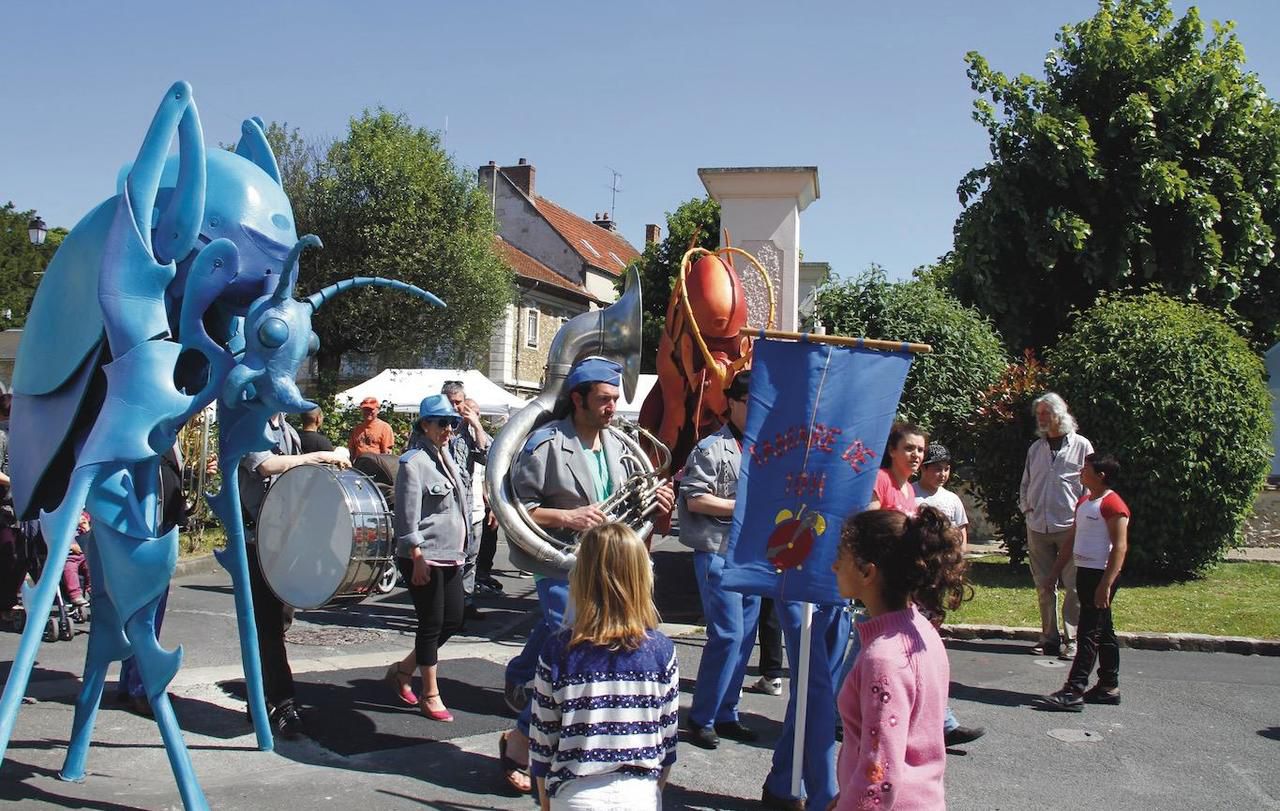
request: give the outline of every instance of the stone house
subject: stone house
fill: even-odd
[[[522,157],[516,165],[500,167],[493,161],[478,170],[479,187],[491,197],[497,228],[497,249],[516,276],[517,298],[494,329],[487,366],[481,369],[491,380],[525,397],[541,391],[541,379],[551,341],[561,325],[576,314],[608,305],[617,298],[616,284],[626,267],[641,254],[617,232],[615,223],[604,213],[588,221],[536,193],[536,168]],[[646,239],[657,239],[656,225],[646,228]]]

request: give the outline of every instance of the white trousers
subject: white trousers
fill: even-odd
[[[662,811],[661,792],[656,779],[614,772],[572,779],[559,787],[550,804],[552,811]]]

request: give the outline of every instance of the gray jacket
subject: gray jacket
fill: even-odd
[[[395,484],[394,530],[397,557],[411,558],[413,547],[419,547],[425,559],[441,561],[462,561],[469,540],[470,526],[470,506],[458,471],[448,453],[442,453],[432,444],[408,452],[400,458]]]
[[[732,517],[717,517],[689,510],[688,501],[691,497],[704,494],[727,498],[735,498],[741,466],[741,449],[727,424],[717,432],[703,439],[689,455],[679,487],[678,511],[680,531],[679,538],[683,544],[696,550],[723,554],[732,523]]]
[[[275,455],[293,456],[302,453],[299,435],[290,424],[280,417],[278,427],[267,423],[266,432],[273,442],[271,449],[246,454],[242,457],[237,471],[241,505],[245,527],[246,543],[256,543],[256,522],[259,510],[269,488],[277,477],[264,477],[258,473],[258,466]]]
[[[528,510],[537,507],[560,509],[572,509],[597,502],[589,450],[583,448],[570,416],[543,426],[531,434],[513,467],[512,484],[515,495]],[[610,494],[624,483],[626,476],[622,463],[624,448],[612,434],[605,432],[601,437],[610,480],[604,489]],[[570,544],[576,533],[568,529],[548,530],[548,534]]]

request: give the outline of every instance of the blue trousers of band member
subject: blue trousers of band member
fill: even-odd
[[[712,552],[696,551],[694,555],[694,563],[707,634],[707,639],[700,662],[691,706],[688,717],[691,723],[701,727],[737,720],[740,689],[754,645],[761,598],[727,590],[720,583],[726,559]]]
[[[548,638],[562,627],[567,613],[569,581],[551,578],[538,578],[535,583],[543,618],[532,628],[523,650],[507,664],[505,679],[508,683],[525,684],[533,679],[543,645]],[[528,734],[531,715],[531,706],[527,705],[517,718],[517,728],[524,734]]]
[[[836,750],[835,733],[836,718],[831,711],[835,694],[834,681],[838,676],[848,639],[850,620],[843,606],[814,606],[807,690],[807,713],[803,751],[802,775],[807,811],[824,811],[838,791],[835,767]],[[790,791],[799,667],[800,634],[804,603],[795,602],[776,602],[777,615],[782,628],[793,678],[783,727],[774,751],[772,768],[764,783],[775,796],[786,798],[793,796]]]

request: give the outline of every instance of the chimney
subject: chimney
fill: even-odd
[[[602,213],[597,213],[593,222],[596,226],[612,232],[617,230],[616,224],[610,217],[609,212],[604,212]]]
[[[503,174],[528,197],[533,197],[535,192],[535,167],[527,162],[527,158],[519,158],[517,166],[507,166],[502,168]]]
[[[645,227],[645,245],[653,244],[659,242],[661,239],[661,229],[659,225],[655,224],[647,224]]]
[[[492,192],[497,168],[496,161],[490,160],[486,166],[480,166],[477,172],[478,178],[478,185],[488,197]]]

